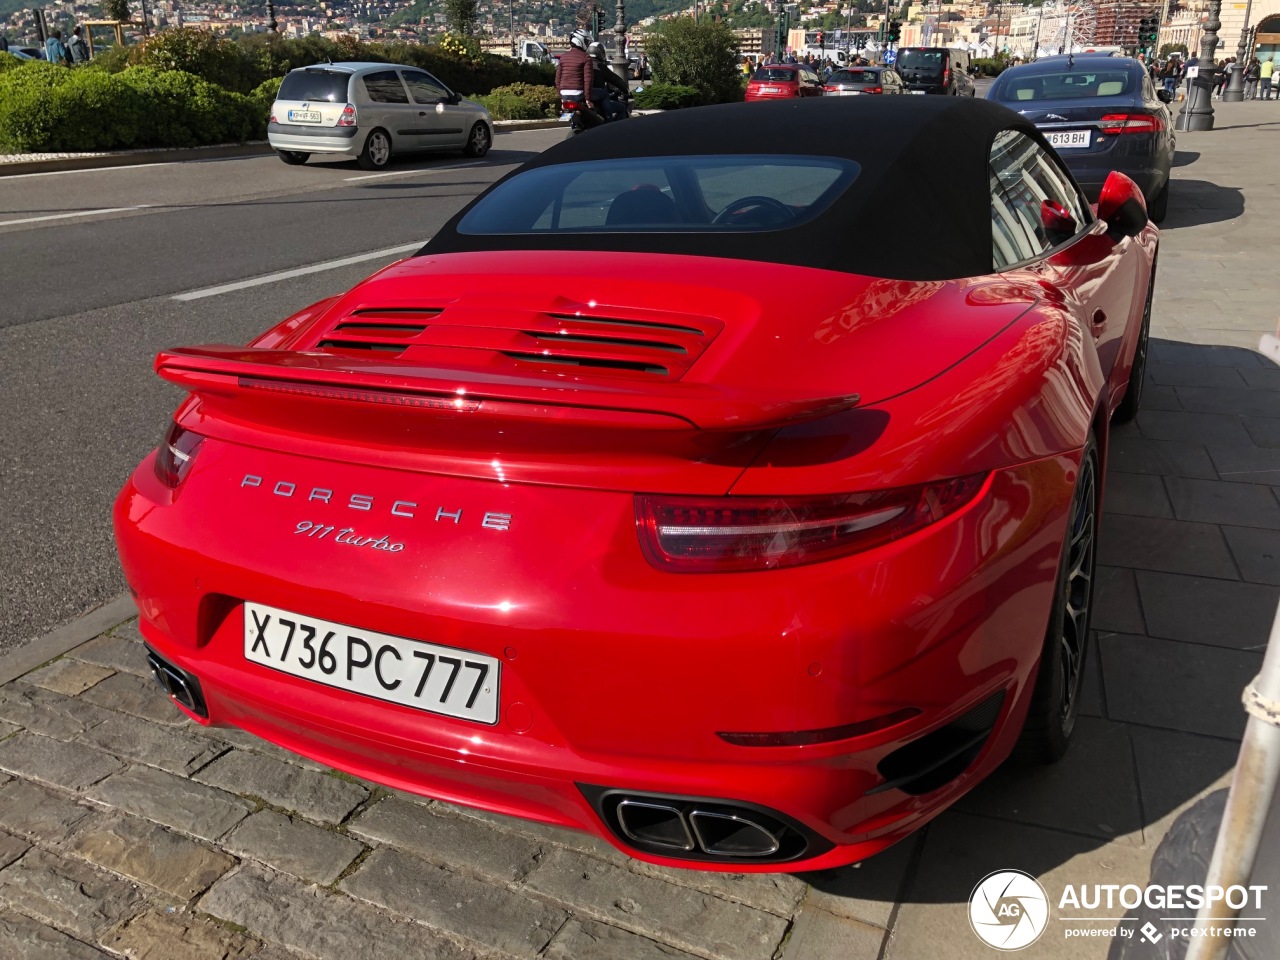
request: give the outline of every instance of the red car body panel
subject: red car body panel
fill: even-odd
[[[768,263],[648,254],[560,253],[455,254],[406,260],[276,326],[251,346],[162,353],[157,368],[192,392],[175,420],[206,438],[180,486],[162,484],[149,456],[121,490],[114,515],[122,565],[139,604],[142,635],[161,656],[201,679],[211,724],[235,724],[320,761],[408,791],[593,832],[642,860],[682,867],[690,862],[631,848],[605,827],[581,785],[750,802],[790,816],[825,844],[785,869],[832,867],[872,855],[939,813],[1007,757],[1019,733],[1039,659],[1078,463],[1091,428],[1105,448],[1107,418],[1127,386],[1156,242],[1155,228],[1116,242],[1101,225],[1041,263],[989,277],[929,282],[886,280]],[[638,539],[635,494],[795,496],[890,489],[974,474],[986,477],[977,495],[956,512],[894,542],[823,563],[750,573],[677,574],[649,563]],[[500,659],[501,714],[493,726],[431,714],[303,680],[245,660],[242,610],[246,601]],[[994,730],[974,764],[942,787],[917,797],[878,788],[880,760],[1000,692],[1005,694]],[[387,362],[341,344],[388,310],[432,318]],[[742,747],[720,732],[822,731],[906,711],[907,719],[865,734],[798,746]],[[564,368],[556,352],[581,350],[643,363],[657,350],[673,355],[671,381],[659,390],[631,369]],[[666,325],[680,346],[590,341],[604,320]],[[353,539],[404,545],[398,553],[299,535],[304,524],[350,527]],[[367,390],[459,400],[415,406],[368,402]],[[705,869],[778,870],[778,864],[697,862]],[[511,518],[500,530],[486,526],[490,514]],[[342,383],[348,396],[315,395]]]

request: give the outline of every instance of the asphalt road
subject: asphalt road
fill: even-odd
[[[427,238],[480,190],[519,163],[565,137],[559,129],[502,134],[484,162],[441,157],[400,162],[381,174],[367,175],[352,163],[327,162],[289,168],[273,156],[0,178],[0,543],[0,651],[11,649],[68,621],[126,589],[115,559],[109,506],[125,477],[159,439],[180,393],[153,375],[151,360],[161,347],[208,342],[240,343],[311,302],[342,291]],[[182,301],[174,296],[255,279],[267,281]],[[270,275],[355,257],[365,259],[294,276]]]

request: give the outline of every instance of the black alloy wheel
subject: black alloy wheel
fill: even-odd
[[[1156,265],[1154,259],[1134,358],[1125,395],[1112,414],[1112,421],[1122,423],[1132,421],[1138,414],[1144,387],[1146,366],[1149,349],[1149,333],[1154,291],[1155,271]]]
[[[277,152],[281,160],[288,165],[302,165],[306,163],[309,158],[310,154],[306,152],[291,151],[285,150],[278,150]]]
[[[1029,711],[1013,755],[1022,762],[1046,764],[1056,762],[1065,755],[1076,722],[1086,660],[1093,595],[1099,506],[1099,459],[1096,441],[1091,434],[1082,454],[1063,545],[1050,617]]]

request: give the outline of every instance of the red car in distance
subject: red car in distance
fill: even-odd
[[[755,101],[822,96],[823,84],[817,74],[804,64],[774,64],[758,66],[749,79],[744,99],[749,102]]]
[[[323,763],[406,791],[590,832],[651,863],[742,872],[827,868],[869,857],[938,815],[1010,756],[1051,763],[1066,751],[1080,704],[1110,421],[1135,416],[1140,398],[1159,236],[1132,181],[1113,174],[1093,212],[1057,155],[1031,123],[998,104],[966,98],[849,98],[677,111],[563,141],[484,191],[415,255],[275,325],[250,344],[166,349],[156,371],[187,392],[160,447],[140,464],[116,499],[118,549],[157,679],[198,724],[235,725]],[[851,224],[876,224],[878,243],[813,241],[847,236]],[[949,176],[936,178],[936,143],[947,143]],[[918,244],[922,224],[945,243]]]

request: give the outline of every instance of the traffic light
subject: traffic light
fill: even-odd
[[[786,49],[789,31],[789,15],[785,9],[779,11],[777,23],[777,49],[780,56]]]
[[[592,36],[598,36],[602,28],[602,11],[597,7],[593,6],[591,17]]]
[[[888,25],[887,40],[888,44],[897,44],[899,40],[901,31],[901,22],[897,20],[891,20]]]

